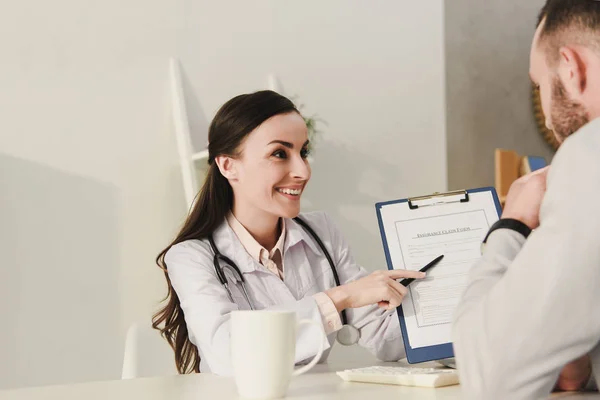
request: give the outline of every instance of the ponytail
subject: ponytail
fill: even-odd
[[[159,330],[161,334],[167,341],[175,353],[175,362],[177,369],[180,374],[199,372],[200,358],[197,347],[189,339],[188,330],[180,304],[180,301],[171,283],[164,258],[166,254],[173,245],[187,240],[207,238],[222,222],[231,208],[233,197],[233,193],[230,185],[226,178],[221,174],[215,163],[211,161],[205,182],[198,196],[197,201],[175,240],[157,256],[156,263],[164,272],[168,287],[165,305],[152,318],[152,328]]]

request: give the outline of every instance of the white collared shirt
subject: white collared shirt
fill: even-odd
[[[232,372],[230,354],[230,313],[237,309],[251,309],[236,276],[225,270],[234,301],[230,300],[227,291],[217,278],[213,263],[214,254],[207,240],[187,240],[172,247],[165,256],[168,274],[184,313],[190,339],[198,348],[201,359],[200,371],[229,376]],[[298,319],[310,319],[324,323],[316,296],[328,289],[336,286],[328,261],[317,243],[301,226],[291,219],[286,219],[283,252],[283,281],[279,276],[268,271],[248,253],[228,223],[224,221],[213,233],[215,243],[220,253],[228,257],[237,265],[245,280],[250,299],[255,309],[284,310],[295,311]],[[382,360],[391,361],[405,357],[398,318],[395,311],[386,311],[373,305],[354,309],[346,309],[348,322],[361,332],[360,344]],[[342,236],[327,214],[320,212],[313,212],[300,215],[317,234],[331,255],[342,284],[362,278],[368,274],[365,269],[356,264]],[[299,363],[316,355],[322,335],[312,327],[300,328],[297,338],[295,361]],[[320,361],[326,359],[335,340],[335,333],[330,333],[324,343],[326,349]]]
[[[283,254],[286,235],[286,228],[285,219],[281,217],[281,233],[274,247],[270,251],[258,243],[256,240],[231,212],[227,215],[227,222],[247,252],[257,261],[282,280],[284,279],[283,269],[284,267],[284,259]],[[327,335],[336,332],[341,329],[342,325],[341,317],[337,310],[335,305],[328,295],[322,291],[313,296],[320,311],[325,331]]]
[[[253,258],[264,266],[273,273],[283,279],[283,253],[285,238],[285,219],[280,217],[281,225],[281,233],[274,247],[270,251],[258,243],[256,240],[231,212],[227,215],[227,222],[245,249]]]

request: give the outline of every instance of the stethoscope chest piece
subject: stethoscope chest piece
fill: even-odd
[[[357,328],[353,326],[348,324],[344,324],[341,329],[337,333],[337,341],[341,344],[345,346],[350,346],[356,344],[360,338],[360,333]]]

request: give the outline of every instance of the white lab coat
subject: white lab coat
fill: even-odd
[[[167,253],[165,259],[170,280],[181,302],[191,342],[198,347],[201,359],[200,372],[211,372],[221,375],[231,375],[232,369],[230,355],[230,313],[235,310],[250,308],[239,284],[233,275],[226,271],[235,303],[231,302],[226,291],[217,278],[213,263],[214,255],[207,240],[189,240],[173,246]],[[336,286],[333,275],[325,256],[313,238],[293,220],[287,218],[284,251],[284,281],[269,271],[249,255],[225,220],[214,233],[215,244],[221,253],[235,262],[246,280],[246,287],[255,309],[294,310],[298,319],[310,319],[321,322],[321,315],[313,295]],[[360,330],[359,344],[369,350],[380,360],[393,361],[403,358],[405,354],[396,311],[385,311],[375,305],[346,310],[349,323]],[[336,266],[341,285],[367,275],[365,269],[356,264],[341,234],[328,215],[322,212],[313,212],[300,215],[319,236],[329,252]],[[296,347],[296,364],[311,358],[317,354],[319,340],[323,340],[314,327],[309,326],[299,331]],[[321,362],[325,361],[337,335],[333,333],[328,336]]]

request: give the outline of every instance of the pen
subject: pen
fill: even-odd
[[[439,263],[444,257],[444,255],[440,255],[429,263],[419,270],[419,272],[425,272]],[[406,287],[407,286],[415,280],[415,278],[407,278],[400,281],[400,285],[401,284]]]

